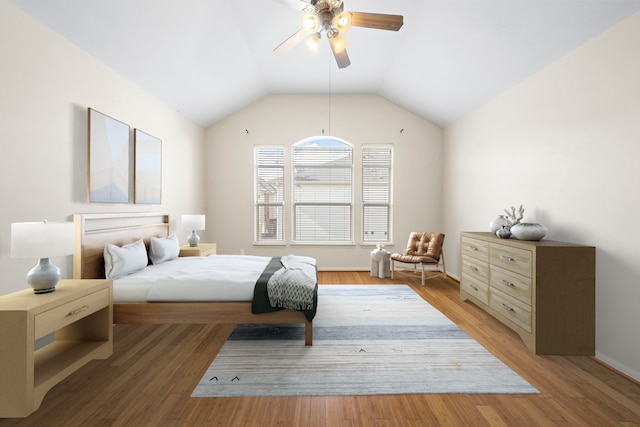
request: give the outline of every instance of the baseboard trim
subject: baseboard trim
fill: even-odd
[[[635,383],[640,385],[640,373],[633,370],[600,352],[596,351],[596,355],[593,359],[607,368],[626,378]]]

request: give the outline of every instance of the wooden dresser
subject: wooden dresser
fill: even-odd
[[[490,233],[462,232],[461,237],[461,270],[460,299],[471,301],[518,333],[528,348],[536,354],[555,355],[595,355],[595,247],[548,240],[534,241],[522,241],[514,239],[501,239]]]

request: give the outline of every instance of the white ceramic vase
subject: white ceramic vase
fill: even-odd
[[[509,224],[507,218],[503,215],[501,215],[496,218],[490,222],[489,226],[490,230],[490,232],[495,234],[502,226],[507,225]]]
[[[512,234],[510,230],[507,226],[508,225],[503,225],[497,230],[495,234],[500,238],[506,239],[510,238]]]
[[[546,227],[536,223],[518,223],[520,224],[513,225],[510,230],[513,237],[519,240],[536,241],[540,240],[545,237],[548,231]]]

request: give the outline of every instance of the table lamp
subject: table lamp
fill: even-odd
[[[183,230],[188,231],[192,231],[187,240],[190,247],[197,247],[200,240],[200,238],[196,232],[198,230],[205,230],[205,215],[200,215],[186,214],[182,216],[182,222]]]
[[[63,256],[73,254],[75,249],[75,224],[71,222],[24,222],[11,224],[11,258],[22,259],[34,258],[39,259],[38,264],[27,273],[27,282],[36,294],[53,292],[61,276],[60,269],[49,261],[52,256]]]

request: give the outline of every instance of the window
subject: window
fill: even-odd
[[[297,143],[293,147],[293,195],[293,241],[298,242],[329,243],[353,243],[352,227],[353,199],[353,147],[347,143],[333,138],[314,138]]]
[[[255,238],[256,242],[284,242],[284,182],[284,147],[274,147],[260,146],[254,148],[255,180]]]
[[[362,148],[362,184],[363,242],[387,242],[391,241],[390,231],[392,159],[392,147],[385,145],[369,145]]]

